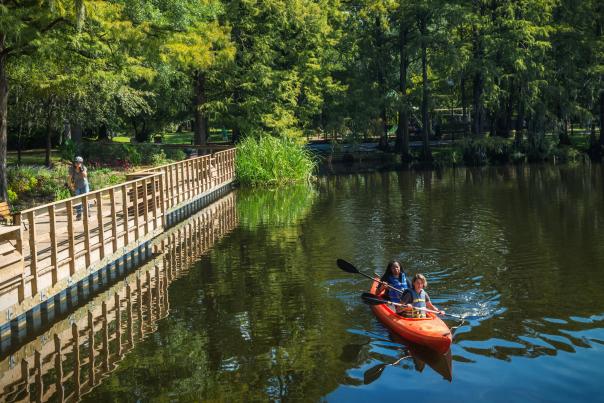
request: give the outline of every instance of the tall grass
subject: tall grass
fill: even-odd
[[[288,138],[278,138],[267,135],[259,138],[247,137],[237,147],[236,172],[238,181],[245,185],[279,185],[309,181],[316,166],[316,162],[309,151],[303,146]]]

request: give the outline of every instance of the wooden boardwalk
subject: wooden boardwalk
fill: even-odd
[[[13,240],[12,245],[23,258],[22,266],[13,265],[7,270],[0,261],[0,324],[4,319],[17,315],[82,278],[100,266],[164,231],[166,214],[182,205],[223,186],[233,180],[235,149],[229,149],[128,175],[127,182],[80,196],[26,210],[15,216],[15,224],[20,227],[20,237]],[[82,212],[80,221],[76,219],[76,206],[81,206]]]

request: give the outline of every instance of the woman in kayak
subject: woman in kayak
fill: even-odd
[[[394,289],[404,291],[409,288],[411,285],[406,277],[404,270],[402,270],[401,265],[398,261],[390,261],[384,273],[381,278],[382,283],[377,290],[378,295],[388,299],[393,302],[400,302],[401,300],[402,293]],[[387,286],[383,283],[389,284]]]
[[[442,316],[445,312],[440,310],[433,305],[428,294],[424,289],[427,285],[427,281],[425,276],[421,274],[416,274],[413,278],[412,283],[413,287],[411,287],[406,290],[401,298],[401,303],[408,305],[402,308],[402,312],[405,316],[410,317],[421,318],[426,317],[426,308],[434,311],[438,311]]]

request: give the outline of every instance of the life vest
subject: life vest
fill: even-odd
[[[412,304],[413,308],[426,308],[426,292],[422,289],[418,294],[413,287],[408,289],[411,294],[413,299]],[[412,317],[421,318],[426,316],[426,312],[422,310],[414,309],[412,311]]]
[[[401,272],[401,278],[396,278],[391,275],[386,279],[389,285],[402,291],[407,290],[407,282],[405,274]],[[388,288],[388,296],[391,301],[397,303],[401,301],[402,293],[399,292],[391,288]]]

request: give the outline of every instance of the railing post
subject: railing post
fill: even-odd
[[[73,211],[73,202],[71,199],[66,201],[67,224],[68,226],[67,233],[68,231],[68,249],[69,257],[70,275],[73,275],[75,272],[75,258],[76,260],[75,253],[74,234]]]
[[[148,200],[148,195],[147,184],[148,178],[143,178],[142,182],[143,198],[143,215],[145,223],[145,234],[149,234],[149,220],[148,213],[149,209]]]
[[[90,243],[89,218],[89,214],[88,197],[86,193],[81,198],[82,215],[84,230],[84,237],[85,259],[85,263],[87,269],[91,263]]]
[[[182,166],[182,163],[178,163],[175,167],[176,181],[176,196],[177,202],[174,204],[179,204],[181,200],[181,186],[179,174],[179,171]]]
[[[138,239],[140,237],[139,222],[138,196],[138,182],[136,181],[132,183],[133,199],[133,210],[134,214],[135,232],[135,239]]]
[[[165,215],[167,208],[166,204],[165,203],[165,186],[166,176],[165,172],[162,172],[162,175],[159,176],[160,184],[160,192],[161,218],[162,228],[165,228],[166,224],[166,220]]]
[[[96,203],[98,227],[99,241],[99,255],[100,259],[103,259],[105,255],[105,247],[104,226],[102,208],[102,202],[101,193],[100,191],[96,193]]]
[[[115,191],[114,187],[109,190],[110,201],[112,228],[111,227],[112,237],[112,252],[116,252],[118,248],[117,239],[117,219],[116,208]]]
[[[128,223],[129,219],[128,214],[128,196],[127,185],[121,185],[122,199],[122,212],[124,223],[123,221],[124,239],[124,245],[129,245],[129,230]]]
[[[157,183],[159,180],[157,176],[152,176],[151,179],[152,200],[153,216],[153,229],[156,230],[158,225],[157,226],[158,214],[158,206],[157,187]]]
[[[49,205],[48,210],[50,230],[51,255],[52,275],[51,273],[53,287],[58,281],[58,277],[59,271],[57,259],[57,253],[56,230],[56,222],[55,205]]]
[[[32,279],[31,288],[32,292],[32,296],[38,294],[38,277],[37,268],[38,264],[37,257],[36,231],[35,214],[35,209],[27,213],[29,224],[29,238],[30,260],[30,266]]]

